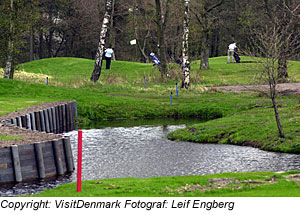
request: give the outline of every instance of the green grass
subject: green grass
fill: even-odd
[[[54,58],[35,61],[19,65],[18,69],[31,74],[37,74],[35,80],[29,78],[17,80],[8,80],[0,79],[0,115],[26,107],[46,102],[62,100],[77,100],[79,118],[85,120],[137,119],[168,118],[200,118],[198,124],[169,134],[169,139],[209,143],[251,145],[265,150],[300,153],[299,104],[299,98],[294,95],[278,97],[279,110],[284,130],[287,137],[283,139],[278,137],[271,101],[257,93],[222,93],[205,90],[206,85],[251,84],[255,82],[255,74],[251,68],[255,64],[226,64],[226,57],[210,58],[211,70],[199,71],[199,61],[192,62],[191,67],[192,84],[189,90],[179,90],[179,100],[175,95],[175,83],[180,83],[181,73],[177,65],[169,65],[171,78],[161,82],[158,70],[150,64],[144,64],[131,62],[113,61],[110,71],[103,69],[99,82],[93,84],[89,79],[93,69],[94,61],[80,58]],[[40,196],[299,196],[299,184],[294,181],[289,181],[284,178],[284,174],[270,173],[228,173],[211,176],[194,176],[139,179],[134,178],[122,179],[111,179],[83,182],[83,193],[76,193],[75,183],[60,186],[56,189],[44,191]],[[236,178],[240,181],[239,185],[229,184],[221,189],[209,189],[208,178]],[[300,62],[292,62],[289,68],[290,81],[300,81]],[[264,183],[256,186],[244,180],[262,180],[269,179],[275,175],[278,180],[274,183]],[[173,104],[170,105],[170,91],[173,91]],[[44,75],[49,76],[49,85],[47,87]],[[0,139],[15,138],[1,135]],[[146,79],[146,89],[143,85],[144,75]],[[200,119],[211,119],[203,123]],[[251,59],[242,57],[242,61]]]
[[[204,85],[216,85],[240,83],[251,83],[254,75],[251,69],[252,64],[226,64],[226,57],[210,58],[211,69],[207,71],[199,71],[199,62],[193,62],[191,71],[195,79],[199,78],[200,83],[194,83],[189,90],[179,90],[179,100],[175,95],[175,85],[177,76],[173,79],[169,79],[163,83],[158,82],[160,75],[151,64],[147,64],[119,61],[114,61],[110,71],[103,69],[99,82],[93,83],[89,80],[94,61],[90,60],[77,58],[56,58],[44,59],[19,65],[23,69],[28,72],[46,74],[57,78],[50,80],[49,85],[0,79],[0,115],[34,104],[51,101],[64,100],[77,100],[78,106],[79,118],[85,120],[139,119],[160,118],[186,118],[215,119],[208,122],[199,124],[183,130],[177,131],[169,135],[169,139],[210,143],[251,145],[265,150],[300,153],[300,133],[297,126],[300,121],[298,114],[298,96],[282,96],[278,98],[280,115],[287,138],[283,139],[278,137],[276,125],[270,100],[255,93],[221,93],[205,90]],[[289,73],[292,78],[297,77],[296,72],[300,67],[299,62],[292,62]],[[175,74],[178,66],[170,65],[170,72]],[[173,104],[170,105],[170,91],[174,92]],[[144,74],[147,76],[146,88],[144,88],[143,81]],[[81,83],[79,79],[86,80]]]
[[[5,140],[3,141],[8,140],[19,140],[24,138],[17,136],[19,137],[15,136],[4,135],[0,135],[0,140]]]
[[[82,185],[82,192],[78,193],[76,191],[76,183],[65,184],[57,187],[57,188],[48,190],[36,195],[30,195],[37,197],[96,197],[103,197],[120,196],[124,197],[128,196],[143,197],[197,197],[201,196],[208,197],[217,197],[228,196],[243,197],[241,196],[256,197],[260,196],[269,197],[279,196],[292,197],[300,196],[300,185],[297,181],[290,180],[290,176],[300,172],[292,171],[294,172],[280,173],[263,172],[245,173],[226,173],[213,175],[197,176],[168,177],[146,178],[130,178],[108,179],[88,181],[84,181]]]
[[[94,61],[86,59],[78,58],[68,58],[62,57],[60,58],[54,58],[44,59],[23,64],[18,66],[18,70],[23,70],[31,73],[48,75],[51,79],[49,82],[50,84],[77,85],[90,82],[90,78],[93,70],[94,65]],[[127,83],[134,83],[138,81],[142,83],[144,74],[149,76],[152,72],[158,72],[149,64],[145,64],[133,62],[119,61],[112,61],[112,70],[106,70],[105,67],[105,60],[103,66],[100,81],[105,80],[110,82],[119,84],[120,82]]]
[[[89,85],[91,74],[93,70],[94,61],[92,60],[77,58],[63,58],[51,58],[25,63],[18,66],[18,69],[24,70],[31,73],[48,75],[53,78],[50,82],[50,84],[59,84],[77,86],[86,83]],[[255,76],[257,75],[252,71],[255,64],[251,63],[231,64],[226,64],[227,60],[225,56],[210,59],[210,70],[200,71],[200,61],[193,61],[191,64],[191,77],[193,84],[208,85],[221,85],[244,84],[251,84],[256,83]],[[157,68],[149,64],[121,61],[113,61],[112,63],[111,70],[105,70],[105,60],[104,62],[100,82],[102,83],[102,87],[110,87],[110,85],[125,85],[138,84],[143,85],[144,76],[146,75],[147,85],[160,82],[160,74]],[[292,61],[289,65],[289,73],[292,81],[300,81],[300,73],[299,75],[300,62]],[[166,83],[171,84],[180,83],[181,75],[178,65],[170,64],[170,71],[173,75],[173,80],[166,80]],[[242,57],[242,60],[247,61],[251,61],[251,58],[247,57]]]
[[[175,131],[169,134],[168,138],[172,140],[179,140],[203,143],[233,144],[240,145],[247,145],[257,147],[264,150],[296,153],[300,153],[300,134],[299,125],[300,121],[299,110],[299,105],[295,102],[296,100],[295,96],[283,97],[279,102],[279,111],[286,138],[281,138],[279,137],[272,106],[267,100],[258,102],[247,110],[238,112],[232,115],[191,126],[187,128]]]
[[[121,90],[117,88],[112,88],[111,90],[99,88],[73,88],[49,86],[39,84],[0,79],[0,101],[4,103],[11,101],[11,104],[16,104],[15,109],[21,106],[28,106],[27,101],[36,101],[41,102],[61,100],[77,100],[79,112],[81,118],[96,119],[114,119],[137,118],[159,118],[173,116],[185,117],[190,116],[209,117],[222,116],[222,111],[213,103],[202,106],[198,104],[198,97],[188,92],[181,95],[183,100],[185,97],[187,101],[181,100],[174,100],[174,105],[170,106],[170,91],[164,89],[158,93],[154,92],[148,92],[141,87],[137,88],[129,88]],[[4,113],[14,109],[4,105],[1,110]]]
[[[10,97],[3,95],[4,96],[0,96],[0,115],[2,115],[12,112],[20,110],[23,108],[31,106],[40,104],[44,102],[45,101],[44,99],[40,100],[36,98],[37,99],[31,100],[30,98],[15,96]]]
[[[223,56],[219,57],[209,59],[210,65],[210,70],[206,70],[202,71],[199,70],[200,65],[200,61],[192,62],[191,67],[191,73],[195,72],[198,73],[201,78],[201,84],[210,85],[237,85],[244,84],[244,85],[257,83],[256,72],[255,73],[257,64],[253,63],[227,64],[227,58]],[[300,81],[299,67],[300,69],[300,61],[290,61],[289,64],[289,68],[288,72],[290,77],[289,81],[298,82]],[[241,56],[241,61],[253,61],[254,59],[247,57]]]

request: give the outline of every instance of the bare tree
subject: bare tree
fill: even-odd
[[[188,89],[190,85],[190,64],[188,60],[188,46],[189,28],[189,0],[185,0],[184,3],[185,11],[183,29],[183,35],[182,50],[182,54],[183,58],[182,63],[183,77],[182,84],[181,88],[185,88]]]
[[[210,68],[209,63],[210,37],[212,32],[216,27],[218,25],[219,15],[216,11],[216,9],[222,5],[224,0],[219,0],[219,1],[215,3],[210,0],[204,0],[206,1],[201,1],[201,3],[196,5],[196,9],[190,11],[195,15],[199,28],[201,32],[201,58],[200,69],[208,69]]]
[[[286,44],[282,46],[282,48],[280,56],[278,60],[278,69],[280,80],[283,83],[287,77],[288,79],[288,71],[287,73],[288,65],[288,61],[294,54],[295,49],[294,48],[295,42],[294,38],[299,34],[299,26],[300,18],[299,20],[300,12],[300,6],[299,1],[289,0],[281,0],[276,4],[271,4],[271,1],[265,0],[264,5],[269,22],[271,22],[276,25],[278,29],[280,29],[283,33],[282,42]],[[292,31],[294,35],[290,35]]]
[[[152,15],[147,14],[142,1],[140,0],[139,1],[135,0],[133,10],[132,9],[134,34],[137,43],[137,47],[143,59],[143,62],[149,63],[149,58],[147,54],[146,53],[146,48],[148,43],[151,36],[151,24],[153,21],[154,16],[151,12],[150,14]]]
[[[256,32],[256,37],[252,39],[252,47],[245,53],[251,56],[255,60],[256,64],[255,69],[258,73],[258,80],[268,84],[267,90],[264,90],[262,86],[258,86],[257,90],[263,93],[269,97],[272,101],[276,121],[279,134],[279,136],[283,138],[285,137],[278,110],[277,99],[278,94],[277,90],[277,86],[280,80],[280,73],[278,69],[278,62],[282,54],[282,50],[286,44],[285,41],[290,39],[290,37],[286,38],[286,33],[281,31],[281,28],[279,28],[275,25],[271,26],[266,26],[261,30]]]
[[[104,16],[100,34],[100,37],[97,51],[96,55],[94,69],[91,78],[91,80],[95,82],[98,81],[101,74],[101,70],[103,59],[104,50],[107,33],[109,26],[110,19],[111,17],[113,0],[106,0],[106,4],[105,5],[106,11]]]

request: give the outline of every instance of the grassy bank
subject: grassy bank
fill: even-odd
[[[111,70],[103,70],[99,82],[93,83],[89,81],[94,62],[90,60],[74,58],[56,58],[39,60],[19,65],[15,80],[8,80],[0,79],[0,115],[40,103],[62,100],[77,100],[79,117],[83,121],[123,119],[178,118],[198,118],[200,123],[169,134],[168,138],[175,140],[182,140],[203,143],[233,144],[254,146],[265,150],[295,153],[300,153],[299,104],[297,95],[280,96],[278,100],[281,119],[286,136],[284,139],[278,137],[272,105],[269,99],[255,92],[235,93],[223,93],[207,89],[205,86],[237,84],[254,84],[255,76],[251,69],[252,64],[226,64],[226,57],[218,57],[210,60],[211,69],[207,71],[199,71],[199,62],[195,61],[191,66],[191,71],[193,83],[189,90],[179,90],[179,98],[176,97],[175,82],[180,83],[181,73],[177,65],[169,65],[171,78],[161,82],[158,70],[150,64],[143,64],[130,62],[114,61]],[[37,196],[299,196],[298,175],[291,178],[292,174],[300,172],[290,172],[288,173],[230,173],[207,176],[172,177],[139,179],[134,178],[87,181],[83,183],[83,192],[79,194],[75,192],[75,183],[62,185],[55,189],[45,191]],[[297,72],[300,67],[300,62],[293,62],[289,68],[289,74],[292,81],[300,81],[300,76]],[[0,135],[1,139],[19,138],[8,136]],[[170,95],[173,91],[173,100],[170,106]],[[206,119],[210,121],[203,122],[199,119]],[[144,76],[146,81],[146,88],[144,88]],[[50,84],[46,85],[47,76]]]
[[[295,153],[300,153],[300,133],[299,126],[300,120],[299,111],[299,107],[296,96],[285,96],[280,99],[280,106],[279,111],[286,138],[280,138],[278,132],[275,120],[274,111],[271,104],[266,100],[257,103],[245,111],[241,111],[231,115],[224,116],[223,118],[217,119],[191,126],[187,128],[175,131],[169,134],[168,138],[172,140],[179,140],[203,143],[233,144],[238,145],[252,146],[269,151],[273,151]]]
[[[181,73],[177,65],[169,65],[171,77],[161,82],[159,71],[150,64],[146,64],[131,62],[114,61],[110,70],[103,69],[99,82],[93,83],[89,80],[94,62],[90,60],[77,58],[56,58],[44,59],[19,65],[16,80],[6,80],[0,79],[0,115],[28,106],[50,101],[65,100],[77,100],[79,117],[83,120],[141,119],[160,118],[190,118],[209,119],[212,120],[172,133],[167,137],[173,140],[181,140],[205,143],[211,143],[247,145],[258,147],[265,150],[296,153],[300,153],[300,139],[298,125],[300,123],[298,97],[294,95],[278,97],[279,111],[287,138],[282,139],[278,137],[271,101],[257,93],[223,93],[207,90],[206,85],[239,84],[251,84],[255,79],[255,73],[251,70],[252,64],[226,64],[226,57],[210,58],[211,69],[207,71],[199,71],[199,61],[192,62],[191,71],[193,83],[189,90],[179,90],[179,98],[176,97],[175,83],[180,81]],[[296,81],[300,78],[297,73],[300,67],[300,62],[291,62],[289,69],[290,78]],[[172,105],[170,105],[170,95],[173,91],[173,98]],[[47,87],[45,77],[49,77],[49,84]],[[144,89],[144,76],[146,80],[146,86]]]
[[[269,172],[251,173],[228,173],[212,175],[200,176],[169,177],[147,178],[143,179],[133,178],[107,179],[102,180],[86,181],[82,183],[82,193],[76,193],[76,183],[62,185],[54,189],[48,190],[33,196],[42,197],[74,197],[78,196],[85,197],[109,197],[111,196],[118,197],[132,196],[137,197],[193,197],[197,196],[210,197],[220,197],[224,196],[239,197],[245,196],[250,197],[260,197],[258,196],[270,197],[279,196],[292,197],[300,196],[300,188],[299,181],[300,177],[299,172],[292,171],[285,173],[273,173]]]
[[[189,92],[181,95],[181,99],[174,99],[172,107],[170,104],[170,91],[161,89],[158,93],[154,91],[149,93],[148,89],[128,87],[121,90],[113,89],[109,91],[107,89],[95,88],[86,89],[80,88],[74,88],[51,86],[25,82],[0,79],[0,90],[1,110],[3,114],[31,105],[49,101],[64,100],[76,100],[78,104],[79,117],[92,120],[99,119],[123,119],[146,118],[185,117],[214,118],[222,116],[225,111],[229,109],[230,104],[225,104],[219,107],[214,103],[199,104],[199,98]],[[210,99],[209,93],[200,99]],[[216,96],[215,100],[221,100],[221,96]],[[237,96],[235,99],[240,100]],[[10,102],[10,105],[5,105]]]

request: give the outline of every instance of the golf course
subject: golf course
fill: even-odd
[[[158,68],[150,63],[141,63],[125,61],[112,61],[110,70],[105,70],[105,61],[99,81],[95,83],[90,80],[95,61],[81,58],[47,58],[18,65],[16,69],[14,80],[6,79],[0,79],[0,115],[4,115],[24,108],[49,102],[77,100],[78,110],[78,116],[77,120],[79,128],[91,123],[100,121],[111,122],[118,120],[183,119],[199,120],[199,122],[182,129],[169,133],[166,138],[175,141],[184,141],[202,144],[226,144],[255,147],[265,151],[296,154],[300,154],[300,115],[299,94],[294,90],[278,92],[277,101],[280,118],[285,134],[285,138],[279,137],[272,102],[267,96],[258,89],[247,90],[247,86],[259,86],[265,84],[258,76],[255,63],[226,64],[227,56],[210,58],[210,70],[201,70],[199,61],[191,61],[191,85],[189,89],[181,89],[182,72],[177,64],[168,64],[169,76],[162,80]],[[75,193],[76,183],[67,184],[42,192],[37,196],[193,196],[300,196],[300,171],[281,172],[222,173],[214,175],[147,178],[125,178],[96,180],[83,182],[83,188],[81,193]],[[292,84],[300,82],[300,61],[290,61],[288,67],[289,78],[287,84]],[[22,139],[22,136],[0,135],[0,140]],[[232,90],[222,91],[223,86],[229,87],[234,86]],[[242,56],[242,61],[252,60]],[[241,91],[234,90],[237,85]],[[3,76],[3,70],[0,69],[0,75]]]

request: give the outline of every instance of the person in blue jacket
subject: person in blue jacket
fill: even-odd
[[[153,60],[154,63],[153,66],[158,65],[160,65],[160,60],[156,57],[154,53],[150,53],[150,59]]]

